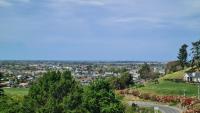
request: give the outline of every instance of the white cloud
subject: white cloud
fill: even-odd
[[[66,5],[64,6],[72,4],[85,5],[87,5],[100,6],[104,5],[104,4],[103,0],[51,0],[52,4],[57,5]]]
[[[6,0],[0,0],[0,7],[5,7],[13,5],[12,4]]]
[[[82,5],[91,5],[100,6],[104,5],[104,2],[101,0],[67,0],[70,2],[76,3]]]
[[[27,3],[31,2],[31,0],[15,0],[19,2]]]
[[[14,5],[16,3],[28,3],[32,0],[0,0],[0,7],[6,7]]]
[[[149,17],[118,17],[120,18],[115,18],[114,17],[113,22],[122,23],[131,23],[138,22],[153,23],[158,23],[162,22],[162,20],[157,18]]]

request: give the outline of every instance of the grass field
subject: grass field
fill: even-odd
[[[165,76],[160,78],[160,80],[164,80],[169,79],[167,80],[172,79],[178,79],[183,80],[183,78],[185,74],[186,71],[190,70],[190,68],[183,70],[175,72],[175,73],[165,75]]]
[[[167,81],[161,80],[159,84],[149,83],[146,84],[145,87],[139,88],[140,91],[147,93],[149,93],[161,95],[183,95],[184,93],[184,89],[185,91],[186,96],[197,96],[198,90],[198,89],[197,85],[190,84],[186,83],[178,83],[170,81]]]
[[[6,95],[17,96],[23,96],[28,94],[28,90],[30,89],[27,88],[4,88],[5,93]]]
[[[140,91],[147,93],[149,93],[161,95],[184,95],[184,91],[187,97],[188,96],[197,96],[198,90],[198,89],[197,85],[181,82],[174,82],[173,80],[177,79],[182,80],[183,80],[183,77],[186,71],[190,70],[192,68],[188,68],[188,69],[183,70],[175,72],[175,73],[165,75],[164,77],[159,78],[159,84],[152,83],[148,83],[144,85],[146,86],[144,87],[139,88]],[[168,81],[168,80],[172,80],[173,81]]]

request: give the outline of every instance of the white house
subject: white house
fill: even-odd
[[[21,83],[20,82],[19,87],[28,87],[29,84],[27,83]]]
[[[184,76],[184,81],[191,82],[200,82],[200,72],[194,72],[192,73],[186,73]]]
[[[134,81],[137,81],[139,79],[140,73],[139,75],[138,70],[132,70],[128,73],[132,75]]]

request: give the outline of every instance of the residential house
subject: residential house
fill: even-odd
[[[184,81],[191,82],[200,82],[200,72],[194,72],[192,73],[186,73],[184,76]]]

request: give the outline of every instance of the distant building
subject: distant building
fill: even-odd
[[[27,83],[21,83],[20,82],[19,87],[23,87],[26,88],[30,85]]]
[[[194,72],[192,73],[186,73],[184,76],[184,81],[191,82],[200,82],[200,72]]]
[[[138,72],[138,70],[132,70],[128,73],[131,74],[132,78],[133,76],[133,81],[137,81],[139,79],[140,75]]]

